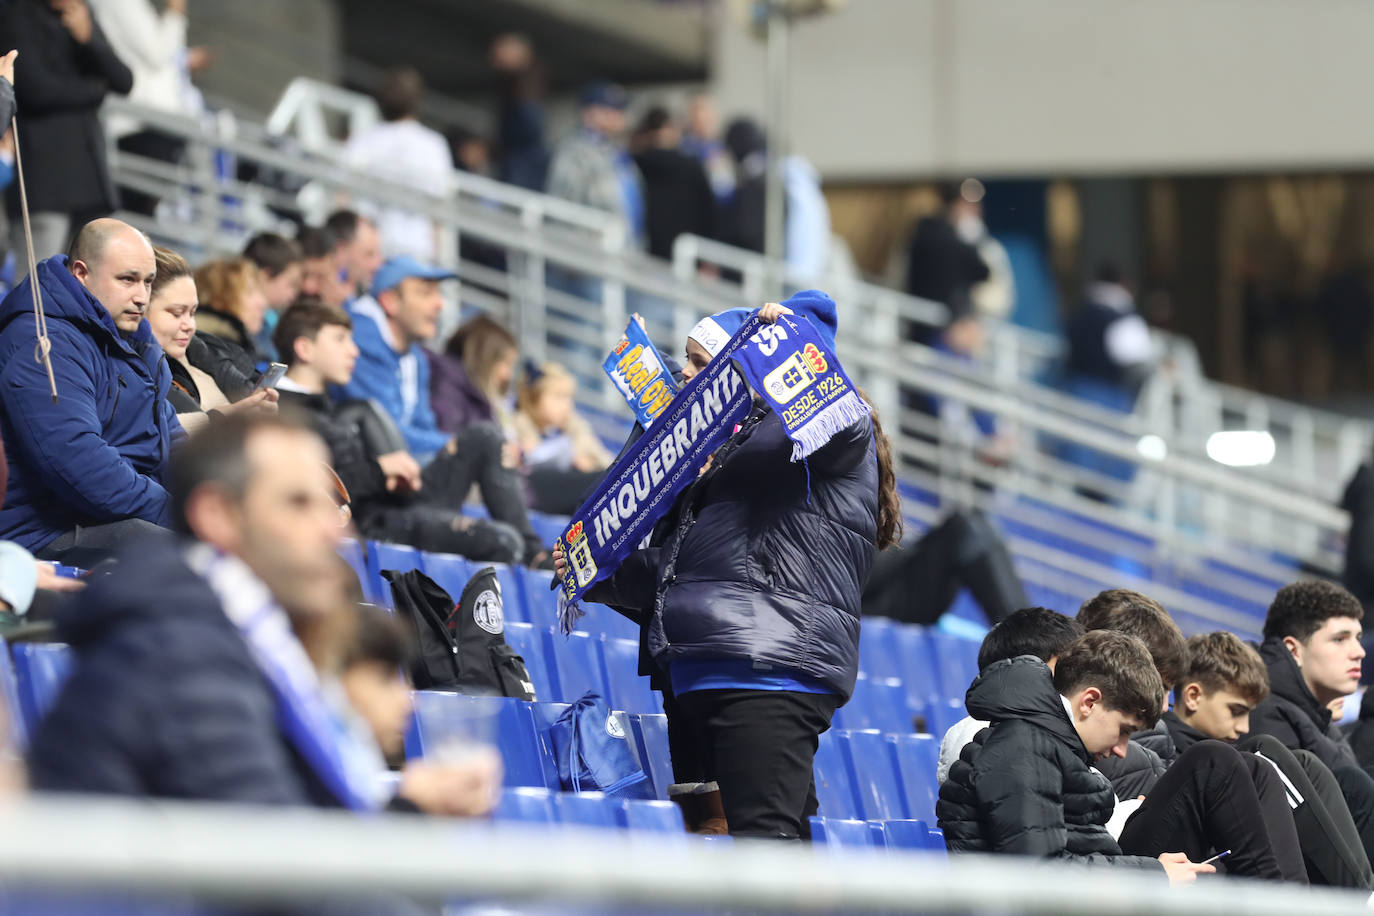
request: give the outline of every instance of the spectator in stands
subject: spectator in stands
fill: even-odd
[[[1333,773],[1306,751],[1291,751],[1270,735],[1248,736],[1250,712],[1269,694],[1268,675],[1261,657],[1232,633],[1216,632],[1190,638],[1188,667],[1177,689],[1174,709],[1164,714],[1155,736],[1168,740],[1168,752],[1161,751],[1161,757],[1172,758],[1202,740],[1213,739],[1234,744],[1247,752],[1247,762],[1280,772],[1289,790],[1280,811],[1291,813],[1301,845],[1309,879],[1315,884],[1374,890],[1374,877],[1360,835]]]
[[[1065,368],[1067,388],[1075,395],[1117,410],[1130,411],[1151,362],[1152,348],[1148,326],[1136,310],[1134,298],[1119,265],[1106,261],[1098,268],[1094,282],[1088,286],[1084,301],[1067,324],[1068,351]]]
[[[257,366],[260,361],[253,338],[262,329],[267,305],[260,272],[246,257],[211,261],[202,265],[195,271],[194,284],[201,301],[196,315],[197,331],[186,357],[195,366],[211,376],[221,391],[233,402],[248,395],[259,375]]]
[[[523,562],[536,566],[549,558],[531,527],[512,456],[507,454],[505,433],[497,423],[475,423],[462,427],[456,436],[439,429],[431,403],[429,376],[430,363],[420,342],[432,338],[443,303],[438,284],[453,274],[403,257],[389,261],[377,274],[372,296],[355,300],[350,313],[354,322],[354,340],[362,352],[350,383],[335,390],[346,398],[375,399],[401,430],[407,449],[426,469],[425,486],[445,495],[444,504],[458,507],[473,483],[480,480],[482,495],[493,518],[516,528],[524,541]]]
[[[909,294],[945,305],[950,314],[944,329],[912,328],[911,338],[924,343],[940,343],[961,355],[975,352],[981,345],[981,334],[970,296],[972,286],[988,279],[990,272],[971,240],[965,238],[962,228],[980,219],[980,205],[965,198],[958,183],[946,182],[938,187],[942,206],[939,212],[923,218],[916,224],[908,250],[906,288]]]
[[[170,449],[184,434],[166,397],[171,377],[144,315],[156,266],[152,246],[140,232],[117,220],[100,218],[79,231],[69,254],[40,262],[37,278],[28,278],[0,303],[0,425],[8,450],[9,489],[0,516],[0,538],[15,540],[42,558],[89,566],[99,561],[99,555],[132,536],[157,530],[169,520],[169,500],[162,480]],[[53,401],[44,365],[33,358],[36,334],[30,283],[41,283],[59,399]]]
[[[1153,870],[1161,866],[1172,883],[1187,883],[1215,868],[1196,862],[1210,853],[1206,827],[1219,828],[1233,839],[1227,869],[1231,874],[1278,879],[1281,875],[1252,784],[1243,778],[1243,766],[1233,749],[1203,743],[1187,752],[1197,762],[1194,775],[1168,774],[1127,823],[1118,845],[1105,826],[1116,805],[1109,782],[1091,767],[1095,760],[1124,754],[1130,734],[1154,725],[1164,704],[1164,690],[1144,643],[1125,634],[1104,631],[1088,633],[1063,651],[1053,672],[1040,659],[1022,656],[993,663],[972,683],[966,700],[970,714],[995,724],[975,736],[941,787],[937,813],[950,851],[1010,853],[1092,865],[1118,865]],[[1226,806],[1206,806],[1205,791],[1234,792],[1236,801]],[[1164,845],[1183,852],[1164,852]]]
[[[336,242],[332,233],[325,228],[305,227],[300,234],[300,242],[303,256],[300,295],[317,300],[331,307],[342,308],[353,295],[347,280],[347,273],[339,264]]]
[[[706,170],[713,193],[719,205],[726,206],[734,194],[735,186],[734,164],[720,137],[718,112],[713,97],[704,93],[697,93],[690,99],[688,107],[688,122],[682,145],[683,151],[697,159]]]
[[[523,35],[507,33],[498,36],[491,45],[488,61],[500,80],[497,144],[500,180],[529,190],[542,191],[545,187],[550,155],[545,136],[545,68],[535,55],[528,39]]]
[[[1018,610],[994,625],[984,638],[978,652],[978,667],[981,672],[995,662],[1023,655],[1033,655],[1046,663],[1050,671],[1054,671],[1058,656],[1071,644],[1083,635],[1084,630],[1078,622],[1059,613],[1042,607],[1030,607]],[[948,729],[941,742],[937,770],[937,781],[944,784],[950,768],[965,747],[979,731],[988,726],[988,722],[968,716]]]
[[[359,353],[352,336],[353,322],[346,312],[315,303],[298,303],[284,313],[276,332],[278,348],[290,368],[279,386],[284,406],[304,412],[330,449],[331,463],[350,494],[353,518],[363,536],[412,545],[424,550],[457,553],[482,561],[517,562],[525,556],[525,543],[518,529],[498,520],[509,508],[498,500],[491,505],[493,519],[477,519],[462,515],[458,510],[473,482],[479,482],[483,495],[519,489],[511,471],[495,460],[453,470],[450,465],[461,461],[456,452],[443,454],[432,463],[436,470],[426,472],[406,448],[391,419],[366,400],[336,406],[325,393],[329,385],[348,388]]]
[[[178,421],[188,433],[195,432],[216,416],[242,411],[275,412],[278,392],[264,388],[232,403],[219,388],[213,377],[187,361],[186,353],[197,333],[197,291],[191,268],[184,258],[169,249],[155,247],[156,272],[151,289],[147,317],[152,332],[166,356],[172,379],[167,398],[176,410]]]
[[[262,330],[254,337],[255,351],[267,358],[276,359],[271,338],[279,313],[297,300],[301,293],[304,257],[299,243],[275,233],[263,232],[252,237],[244,248],[243,256],[254,263],[259,269],[268,308]]]
[[[701,162],[681,149],[682,136],[665,107],[657,106],[646,112],[638,130],[645,143],[645,148],[635,154],[634,161],[643,179],[645,197],[647,242],[649,253],[664,259],[671,259],[673,242],[679,234],[687,233],[710,238],[715,234],[715,198]]]
[[[411,187],[425,194],[447,198],[452,188],[454,165],[447,141],[441,134],[419,122],[425,88],[421,75],[413,67],[391,70],[383,79],[376,98],[384,121],[349,138],[346,148],[347,161],[354,167],[393,184]],[[376,222],[383,248],[391,255],[406,255],[432,262],[440,257],[439,244],[441,226],[424,213],[400,207],[377,209]],[[370,277],[354,277],[362,288],[370,287]]]
[[[574,406],[576,379],[558,363],[548,363],[541,367],[531,363],[526,365],[520,387],[514,426],[529,488],[531,505],[539,511],[559,515],[570,515],[578,509],[587,493],[600,481],[613,457]]]
[[[1280,589],[1267,612],[1260,653],[1268,668],[1271,694],[1251,714],[1252,729],[1257,733],[1272,734],[1289,747],[1311,750],[1338,774],[1357,763],[1345,737],[1333,722],[1328,702],[1356,692],[1365,651],[1360,643],[1363,609],[1353,595],[1335,584],[1313,580],[1293,583]]]
[[[643,183],[637,168],[623,145],[628,97],[624,89],[616,84],[600,82],[584,87],[580,96],[580,125],[578,130],[563,140],[555,150],[549,168],[546,193],[622,217],[627,225],[632,239],[642,242],[645,228],[645,201]]]
[[[187,0],[169,0],[161,11],[151,0],[89,0],[93,11],[116,56],[130,68],[134,77],[129,100],[171,115],[190,117],[197,113],[188,91],[191,56],[206,58],[205,48],[187,48]],[[111,117],[110,128],[120,151],[168,163],[177,163],[181,158],[186,143],[181,139],[128,117]],[[156,196],[126,187],[120,190],[124,207],[138,213],[153,215],[158,200]]]
[[[411,686],[406,676],[410,663],[408,634],[399,619],[379,608],[355,605],[355,618],[352,636],[344,650],[339,679],[352,707],[367,725],[377,745],[389,761],[399,763],[404,760],[404,737],[412,716]]]
[[[183,550],[169,543],[137,543],[113,573],[93,586],[58,621],[59,634],[77,651],[76,668],[32,743],[31,757],[36,788],[57,791],[372,810],[387,802],[373,771],[354,765],[365,749],[338,723],[298,632],[347,608],[335,547],[341,531],[337,509],[329,497],[323,444],[308,430],[280,417],[233,417],[202,430],[175,456],[172,477],[177,525],[196,542]],[[471,796],[444,790],[466,785],[470,772],[423,767],[402,777],[399,794],[413,809],[454,814],[451,803]]]
[[[809,817],[817,812],[812,767],[818,737],[853,689],[858,667],[857,635],[861,584],[877,548],[889,546],[898,536],[900,516],[888,445],[874,416],[842,430],[808,459],[809,470],[790,461],[791,445],[776,414],[756,408],[682,497],[680,523],[661,548],[648,548],[623,563],[611,588],[641,595],[619,603],[629,607],[655,605],[648,642],[658,664],[668,669],[683,724],[695,738],[708,780],[718,783],[731,834],[794,839],[809,836]],[[767,303],[758,313],[765,323],[792,312],[809,321],[832,348],[837,323],[833,300],[818,291],[804,291],[781,304]],[[713,357],[693,335],[683,376],[690,379]],[[745,572],[738,559],[749,554],[767,572],[766,582]],[[744,316],[725,312],[713,317],[726,332],[737,327]],[[818,524],[834,535],[814,538]],[[754,665],[761,658],[770,662],[766,671]]]
[[[35,261],[62,252],[76,227],[114,210],[117,200],[107,166],[103,131],[96,114],[107,91],[126,95],[133,87],[133,74],[115,54],[84,0],[12,0],[0,15],[0,32],[8,43],[23,50],[26,59],[25,78],[15,84],[20,119],[24,121],[21,152],[32,167],[26,177],[28,201],[31,210]],[[18,216],[18,196],[12,187],[8,202],[13,239],[11,247],[21,253],[27,250]]]
[[[515,337],[498,322],[486,315],[477,315],[460,326],[447,343],[443,355],[425,351],[430,364],[430,395],[439,429],[456,435],[466,427],[481,423],[495,423],[504,428],[510,421],[508,404],[518,352]]]
[[[374,277],[383,260],[381,241],[375,223],[349,210],[339,210],[329,216],[324,227],[335,242],[336,267],[347,288],[349,298],[366,294],[373,284]]]

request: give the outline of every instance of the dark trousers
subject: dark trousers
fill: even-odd
[[[812,771],[819,735],[827,730],[840,698],[832,694],[814,694],[786,691],[710,690],[693,692],[676,697],[682,723],[695,740],[705,779],[718,782],[731,835],[783,839],[810,839],[809,818],[819,810]]]
[[[516,529],[502,522],[462,515],[457,509],[422,503],[368,509],[358,522],[360,530],[369,538],[409,545],[424,551],[458,554],[476,561],[512,564],[520,562],[525,554],[524,541]]]
[[[172,164],[179,162],[185,150],[185,142],[174,136],[150,129],[127,135],[117,140],[117,146],[120,151]],[[139,214],[153,215],[159,198],[129,187],[120,187],[121,202],[125,208]]]
[[[1333,774],[1339,785],[1361,839],[1361,843],[1368,857],[1374,864],[1374,780],[1363,768],[1353,765],[1332,768]]]
[[[528,477],[532,506],[538,511],[556,515],[570,515],[576,512],[586,498],[605,476],[605,471],[581,471],[571,468],[560,468],[546,465],[531,468]]]
[[[523,543],[521,562],[528,562],[544,549],[530,523],[521,481],[516,471],[502,464],[502,452],[506,437],[495,423],[480,423],[464,427],[456,437],[456,451],[442,450],[423,470],[423,487],[428,493],[427,502],[455,509],[462,505],[474,483],[478,486],[482,500],[492,518],[516,530]]]
[[[1310,882],[1314,884],[1370,890],[1371,886],[1371,869],[1357,830],[1333,774],[1318,758],[1306,751],[1291,751],[1273,736],[1257,734],[1242,741],[1236,746],[1261,763],[1273,768],[1284,786]]]
[[[1298,840],[1283,797],[1269,792],[1263,801],[1243,755],[1231,746],[1218,741],[1202,741],[1185,751],[1153,786],[1141,806],[1127,823],[1119,842],[1126,854],[1156,857],[1164,853],[1183,852],[1195,863],[1228,848],[1232,853],[1224,862],[1224,871],[1235,876],[1307,882]]]
[[[173,536],[171,531],[141,519],[131,518],[98,525],[79,526],[73,531],[62,535],[35,553],[36,558],[88,569],[108,558],[124,546],[142,539],[169,538]]]

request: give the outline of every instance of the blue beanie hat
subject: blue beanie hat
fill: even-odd
[[[753,310],[742,308],[726,310],[701,320],[688,335],[688,339],[696,341],[713,359],[749,317],[753,314]]]
[[[809,289],[797,293],[780,303],[796,314],[805,316],[820,335],[829,350],[833,353],[835,349],[835,338],[838,328],[836,304],[829,295],[819,290]]]

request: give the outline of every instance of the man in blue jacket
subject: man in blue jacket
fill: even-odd
[[[185,436],[166,397],[170,383],[169,368],[144,316],[155,269],[153,250],[145,235],[113,218],[88,223],[77,235],[69,253],[41,261],[37,267],[58,397],[53,399],[45,367],[35,359],[36,329],[30,276],[0,303],[0,431],[7,446],[9,487],[0,516],[0,538],[16,541],[42,558],[87,566],[127,538],[167,526],[169,505],[162,478],[172,444]]]
[[[350,381],[333,392],[341,399],[375,400],[396,422],[411,453],[423,468],[422,484],[434,501],[453,507],[460,506],[475,483],[492,517],[517,529],[525,545],[521,560],[532,567],[548,562],[548,556],[531,525],[520,480],[514,471],[503,465],[501,432],[494,424],[473,425],[458,439],[439,429],[430,401],[429,363],[421,343],[434,337],[443,303],[439,283],[456,275],[441,268],[426,266],[409,257],[390,258],[376,273],[371,296],[354,299],[348,306],[359,356]]]

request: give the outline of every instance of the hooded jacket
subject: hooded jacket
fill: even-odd
[[[34,359],[35,327],[29,277],[0,302],[0,429],[8,450],[9,490],[0,517],[0,539],[12,539],[35,552],[79,525],[95,525],[133,517],[164,526],[168,521],[169,499],[162,480],[172,445],[184,435],[169,401],[170,373],[146,320],[130,335],[121,335],[108,311],[70,274],[63,254],[40,262],[37,268],[52,346],[50,356],[60,399],[53,403],[44,366]]]
[[[238,630],[226,616],[212,588],[186,565],[178,544],[142,544],[108,576],[98,577],[80,597],[63,608],[57,620],[59,636],[71,645],[76,656],[73,674],[35,736],[29,756],[36,788],[43,790],[283,805],[334,807],[339,805],[279,731],[277,702]]]
[[[1092,768],[1093,760],[1075,730],[1044,662],[1034,656],[1022,656],[991,664],[974,680],[965,697],[970,715],[993,723],[966,746],[941,787],[936,812],[950,851],[1009,853],[1086,864],[1150,868],[1162,871],[1160,863],[1153,858],[1125,855],[1104,827],[1114,808],[1113,790],[1107,779]]]
[[[757,406],[732,439],[716,453],[711,469],[686,490],[677,527],[666,540],[657,564],[658,590],[647,644],[662,667],[678,660],[745,660],[761,673],[783,669],[813,678],[847,701],[857,678],[861,590],[876,551],[879,484],[872,423],[866,418],[837,434],[803,463],[790,461],[793,446],[775,412]]]
[[[1260,646],[1260,653],[1268,669],[1271,693],[1250,714],[1251,734],[1271,734],[1291,750],[1309,750],[1331,769],[1358,764],[1354,752],[1339,728],[1332,724],[1332,711],[1319,703],[1308,687],[1295,661],[1281,639],[1268,639]]]

